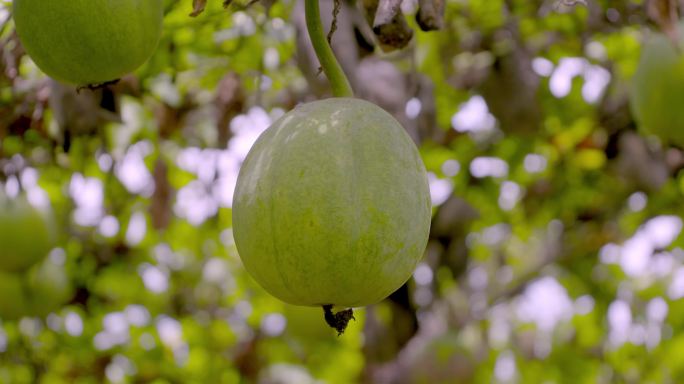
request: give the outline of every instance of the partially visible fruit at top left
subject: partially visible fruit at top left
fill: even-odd
[[[163,0],[13,0],[13,12],[17,33],[28,54],[42,71],[56,80],[82,86],[101,84],[115,80],[136,69],[149,59],[158,44],[162,32]]]

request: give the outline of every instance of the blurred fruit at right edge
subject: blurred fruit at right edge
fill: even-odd
[[[47,256],[53,245],[53,235],[49,215],[38,210],[22,197],[14,198],[9,198],[0,193],[0,270],[5,272],[22,273]]]
[[[676,42],[661,33],[653,33],[644,40],[637,69],[632,80],[630,95],[630,105],[639,129],[642,133],[655,135],[660,138],[664,143],[684,147],[684,57],[682,49],[684,41]]]

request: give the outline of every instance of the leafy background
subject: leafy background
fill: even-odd
[[[423,32],[413,17],[424,1],[402,1],[403,16],[388,33],[373,34],[363,10],[374,2],[343,3],[333,43],[358,94],[381,105],[401,121],[418,144],[429,172],[434,211],[429,245],[411,280],[383,303],[357,310],[356,320],[340,338],[324,324],[321,309],[289,306],[266,294],[243,270],[232,240],[230,207],[237,171],[252,142],[273,120],[299,103],[328,96],[327,85],[312,58],[304,32],[302,5],[290,0],[224,5],[213,0],[194,18],[192,3],[167,0],[163,38],[151,61],[110,89],[78,92],[45,78],[24,53],[13,30],[10,1],[0,1],[0,185],[10,196],[24,191],[34,205],[50,206],[59,221],[60,239],[48,260],[66,267],[75,295],[50,316],[0,323],[0,382],[7,383],[341,383],[362,382],[385,383],[675,383],[684,381],[684,252],[682,246],[683,151],[637,131],[629,106],[630,79],[635,70],[643,38],[663,26],[651,11],[663,1],[447,0],[443,26],[437,31]],[[324,19],[329,25],[332,3],[322,0]],[[412,31],[412,40],[401,42],[401,31]]]

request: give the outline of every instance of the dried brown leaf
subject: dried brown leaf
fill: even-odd
[[[190,14],[191,17],[195,17],[202,13],[205,9],[207,0],[193,0],[193,10]],[[224,4],[225,6],[225,1]]]

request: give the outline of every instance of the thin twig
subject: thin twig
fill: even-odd
[[[331,27],[327,35],[327,40],[329,44],[332,44],[332,39],[334,34],[337,29],[337,21],[339,13],[341,9],[341,1],[339,0],[334,0],[333,16],[332,20]]]
[[[332,21],[330,29],[327,35],[328,44],[332,47],[332,39],[337,29],[337,20],[339,13],[341,9],[341,0],[334,0],[334,5],[332,17]],[[323,71],[323,67],[319,66],[316,76],[320,76]]]

